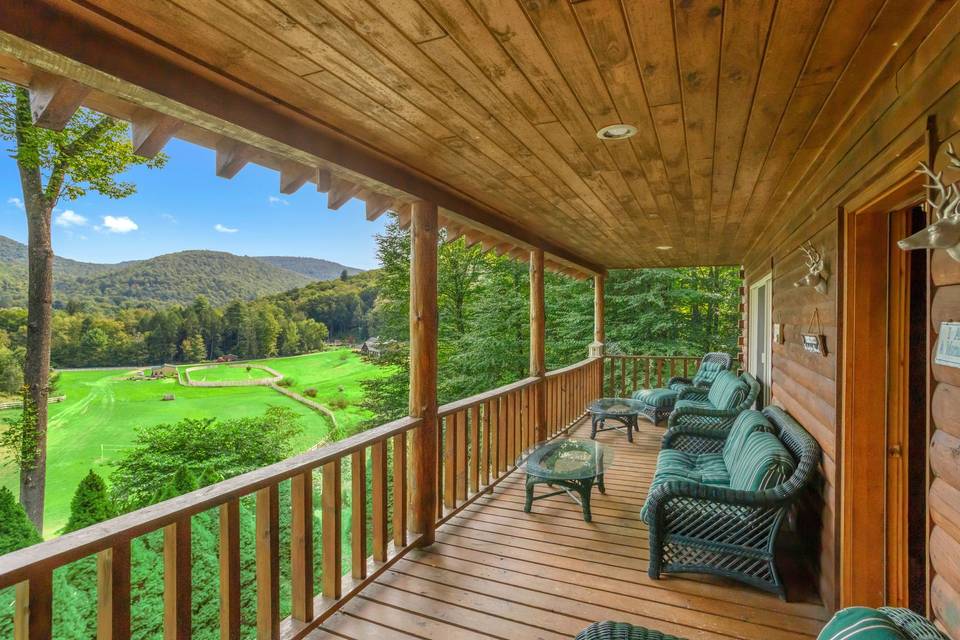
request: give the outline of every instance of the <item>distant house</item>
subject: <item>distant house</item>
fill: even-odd
[[[369,338],[360,346],[360,353],[374,358],[380,358],[382,354],[382,349],[381,342],[378,336]]]
[[[219,363],[232,362],[238,360],[238,356],[231,354],[226,354],[219,356],[215,361]]]
[[[177,377],[177,369],[174,365],[165,364],[148,370],[144,373],[151,379],[158,379],[168,377]]]

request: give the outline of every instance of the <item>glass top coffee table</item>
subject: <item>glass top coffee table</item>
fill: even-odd
[[[591,522],[590,499],[592,488],[596,483],[601,493],[605,492],[603,481],[604,473],[614,460],[613,447],[590,440],[572,439],[557,439],[537,444],[530,453],[520,457],[516,465],[526,472],[526,495],[524,511],[530,513],[533,501],[565,493],[581,505],[584,521]],[[546,484],[550,487],[560,487],[557,491],[534,497],[534,487],[538,484]]]
[[[626,431],[628,441],[633,443],[633,431],[637,429],[638,418],[645,406],[641,401],[625,398],[601,398],[593,401],[588,405],[587,410],[591,415],[591,439],[595,438],[597,433],[608,430]],[[607,426],[608,419],[621,424]]]

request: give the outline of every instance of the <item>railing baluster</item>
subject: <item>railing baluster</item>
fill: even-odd
[[[30,580],[17,583],[15,590],[14,629],[14,640],[50,640],[52,636],[52,572],[43,572],[30,578]]]
[[[126,640],[130,638],[130,541],[118,542],[114,547],[97,553],[97,589],[98,597],[97,620],[97,640]]]
[[[272,485],[256,491],[256,542],[255,546],[257,597],[257,639],[272,640],[279,637],[279,489],[278,485]]]
[[[352,577],[356,579],[362,579],[366,577],[367,558],[366,543],[366,449],[361,449],[351,454],[351,557]]]
[[[475,493],[479,492],[481,451],[482,447],[480,429],[480,405],[475,405],[470,408],[469,426],[470,430],[470,471],[469,475],[470,487],[470,492]]]
[[[455,416],[454,422],[456,431],[456,494],[457,500],[462,501],[466,500],[467,494],[467,453],[468,447],[467,438],[466,421],[467,415],[465,411],[459,411]]]
[[[339,599],[341,595],[342,556],[341,549],[341,459],[323,464],[322,479],[322,565],[323,570],[322,579],[322,594],[328,598]]]
[[[372,538],[372,554],[375,561],[384,563],[387,559],[388,531],[388,510],[387,487],[388,460],[387,456],[386,441],[378,441],[372,445],[371,452],[372,482],[372,523],[373,527]]]
[[[438,416],[436,422],[436,439],[435,446],[436,454],[434,463],[436,471],[435,476],[436,494],[435,507],[435,516],[436,520],[441,520],[444,514],[445,502],[445,495],[444,490],[445,484],[445,466],[447,458],[444,448],[445,429],[446,419]]]
[[[657,380],[657,388],[663,387],[663,369],[664,359],[661,357],[656,358]]]
[[[448,508],[456,508],[457,440],[457,430],[454,423],[454,416],[447,416],[442,420],[444,439],[443,495],[443,504]]]
[[[508,399],[504,396],[499,397],[498,424],[498,460],[499,464],[498,469],[498,474],[504,472],[509,467],[508,458]]]
[[[191,519],[187,517],[164,527],[163,531],[164,557],[164,640],[189,640],[192,632],[192,620],[191,591],[192,587],[191,564]]]
[[[626,357],[621,357],[620,361],[621,365],[620,370],[621,368],[621,397],[626,395]]]
[[[313,561],[313,501],[312,470],[307,470],[291,478],[291,569],[292,615],[295,620],[307,622],[313,619],[313,600],[314,584]]]
[[[632,358],[632,379],[631,392],[638,390],[638,366],[639,358]]]
[[[220,570],[220,640],[239,640],[241,623],[240,598],[241,583],[240,572],[240,548],[239,499],[233,498],[220,506],[219,562]]]
[[[508,449],[507,454],[508,458],[507,463],[508,468],[513,466],[516,459],[517,421],[517,401],[516,394],[510,393],[507,397],[508,415],[508,430],[507,435]]]
[[[407,528],[407,459],[406,436],[405,432],[393,436],[393,516],[392,521],[394,546],[399,550],[406,546],[407,542],[406,532]]]
[[[496,443],[492,437],[492,411],[495,401],[488,401],[483,405],[482,420],[482,426],[483,432],[482,441],[483,443],[481,455],[481,483],[485,486],[490,485],[490,471],[492,446]]]

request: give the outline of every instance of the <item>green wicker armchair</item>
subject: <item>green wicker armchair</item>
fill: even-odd
[[[680,392],[692,387],[708,390],[721,372],[729,370],[733,361],[728,353],[712,352],[704,355],[701,360],[699,368],[695,375],[691,378],[680,376],[674,376],[669,379],[666,387],[649,389],[642,389],[632,393],[632,398],[644,403],[643,414],[655,424],[666,418],[673,409]]]
[[[909,609],[899,609],[891,607],[882,607],[878,609],[868,609],[864,607],[852,607],[838,612],[817,636],[817,640],[855,640],[859,638],[896,637],[905,637],[909,640],[950,640],[937,629],[929,620]],[[595,622],[578,634],[576,640],[685,640],[680,638],[623,622]],[[890,632],[887,636],[877,632],[882,625]]]
[[[835,640],[841,638],[847,640],[856,640],[861,637],[877,637],[877,618],[881,623],[887,622],[895,637],[905,637],[909,640],[950,640],[926,618],[908,609],[883,607],[879,609],[856,608],[841,610],[824,628],[817,640]],[[593,623],[578,634],[575,640],[684,640],[661,632],[620,622],[603,621]],[[858,630],[857,624],[858,620],[864,622]]]
[[[719,374],[709,390],[691,387],[680,392],[675,406],[668,419],[668,429],[676,426],[695,427],[720,430],[728,430],[738,415],[753,406],[760,392],[760,385],[750,373],[744,373],[738,377],[729,370]]]
[[[785,597],[784,587],[775,564],[775,543],[783,518],[813,476],[820,457],[819,447],[814,439],[787,414],[777,407],[767,407],[763,412],[747,411],[728,429],[679,424],[667,430],[657,464],[657,470],[641,515],[650,528],[649,541],[650,550],[649,575],[656,580],[663,573],[695,572],[713,574],[733,579]]]

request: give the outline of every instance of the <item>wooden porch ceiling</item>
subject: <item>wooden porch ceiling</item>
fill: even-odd
[[[370,178],[402,192],[410,174],[455,199],[446,208],[543,248],[560,259],[592,269],[689,264],[736,264],[757,238],[777,224],[779,210],[886,64],[923,19],[948,4],[931,0],[810,0],[783,2],[772,0],[581,0],[292,0],[11,0],[0,15],[0,29],[204,113],[215,113],[217,122],[243,115],[205,103],[180,76],[227,89],[305,131],[333,132],[343,140],[326,158],[356,171],[355,150],[408,173],[372,171]],[[639,131],[631,140],[601,141],[595,135],[598,128],[617,122],[633,123]],[[133,61],[117,59],[120,51],[139,56]],[[163,80],[174,68],[178,83]]]

